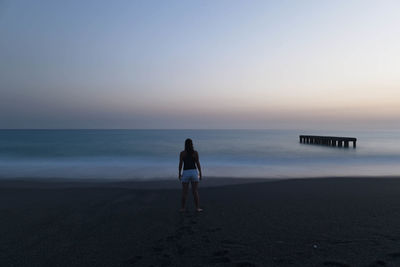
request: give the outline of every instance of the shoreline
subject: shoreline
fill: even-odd
[[[74,187],[83,187],[87,188],[94,187],[126,188],[137,189],[180,189],[181,185],[180,181],[168,178],[158,179],[130,179],[92,178],[28,178],[24,177],[8,178],[0,177],[0,187],[6,188],[9,187],[42,187],[51,188]],[[395,175],[379,176],[375,175],[367,176],[363,175],[357,176],[351,175],[353,176],[330,176],[308,177],[287,177],[265,178],[225,177],[204,177],[202,181],[198,184],[202,188],[227,186],[232,185],[241,185],[257,183],[289,181],[295,181],[344,179],[375,179],[379,180],[386,179],[399,179],[400,175]]]

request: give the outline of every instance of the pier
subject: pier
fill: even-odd
[[[348,148],[350,142],[353,142],[353,148],[356,148],[356,145],[357,139],[353,137],[345,137],[325,136],[304,135],[300,135],[299,137],[300,139],[300,143],[309,144],[313,144],[330,146],[335,147],[343,147]]]

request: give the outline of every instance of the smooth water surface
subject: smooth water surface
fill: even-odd
[[[185,138],[193,138],[195,149],[199,151],[205,177],[274,177],[278,178],[291,177],[339,176],[352,175],[400,175],[400,131],[361,131],[357,132],[341,131],[334,132],[289,130],[0,130],[0,177],[33,177],[139,179],[164,178],[176,178],[178,171],[178,156],[183,147]],[[349,136],[358,138],[357,148],[337,148],[315,145],[299,144],[299,134],[308,134]]]

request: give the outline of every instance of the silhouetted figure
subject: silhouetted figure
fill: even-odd
[[[194,150],[192,140],[187,138],[185,141],[185,150],[180,153],[179,170],[179,179],[182,183],[182,203],[181,212],[185,211],[186,202],[189,186],[189,181],[192,186],[192,191],[196,208],[196,211],[201,212],[202,210],[199,205],[198,182],[202,179],[202,175],[198,152]],[[183,165],[183,173],[181,173],[182,167]]]

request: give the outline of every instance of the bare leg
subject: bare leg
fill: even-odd
[[[192,187],[192,191],[193,195],[196,208],[196,210],[200,212],[201,211],[203,210],[200,208],[199,201],[198,186],[198,182],[191,182]]]
[[[179,211],[185,211],[185,208],[187,196],[189,187],[189,183],[182,183],[182,193],[181,206],[181,210]]]

